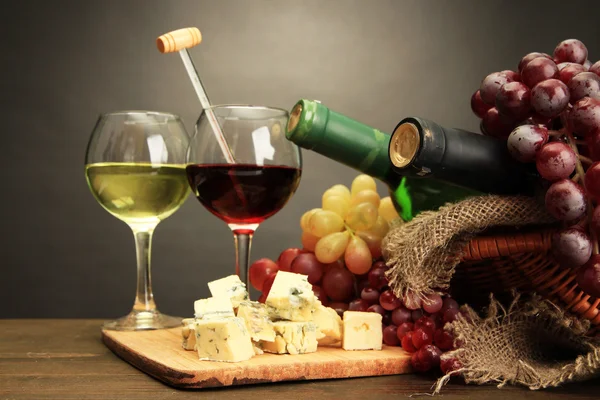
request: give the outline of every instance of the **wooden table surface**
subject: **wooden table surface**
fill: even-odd
[[[431,393],[431,386],[434,381],[434,376],[406,375],[366,378],[278,383],[195,391],[184,391],[171,388],[139,371],[117,357],[104,346],[100,337],[101,320],[0,320],[0,400],[33,399],[163,399],[259,399],[263,400],[278,399],[374,399],[430,397],[416,394]],[[570,385],[561,388],[536,391],[514,387],[477,386],[451,383],[442,390],[442,399],[538,399],[542,400],[563,399],[600,399],[600,380]]]

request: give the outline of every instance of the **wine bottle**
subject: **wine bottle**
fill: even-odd
[[[434,123],[416,118],[404,120],[395,129],[395,140],[388,134],[330,110],[319,102],[301,99],[295,105],[291,111],[286,130],[286,137],[301,147],[318,153],[378,179],[387,184],[392,199],[402,219],[408,221],[421,211],[434,210],[447,203],[458,201],[470,196],[491,193],[511,194],[528,192],[531,174],[515,172],[526,166],[512,160],[508,153],[505,141],[469,132],[445,129]],[[441,143],[444,147],[439,149],[435,147]]]

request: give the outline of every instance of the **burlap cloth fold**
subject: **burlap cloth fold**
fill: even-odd
[[[467,383],[519,384],[535,389],[557,386],[563,383],[588,379],[600,375],[600,340],[585,336],[590,322],[568,314],[557,306],[533,293],[514,294],[512,303],[504,307],[493,296],[487,309],[480,316],[470,307],[465,308],[466,318],[461,317],[452,324],[447,324],[446,329],[451,330],[460,344],[460,348],[442,357],[456,357],[463,367],[459,372]],[[467,243],[477,235],[491,228],[536,226],[554,222],[536,200],[524,197],[480,196],[442,207],[439,211],[422,213],[410,222],[393,226],[383,242],[383,254],[390,268],[388,275],[391,287],[398,297],[409,291],[421,297],[447,289]],[[438,381],[435,392],[440,390],[450,376],[445,376]]]

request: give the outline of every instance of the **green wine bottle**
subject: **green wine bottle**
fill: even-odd
[[[302,99],[292,108],[286,130],[286,137],[301,147],[318,153],[378,179],[387,185],[392,199],[401,218],[408,221],[422,211],[435,210],[447,203],[458,201],[470,196],[491,193],[513,194],[529,190],[529,175],[515,172],[522,164],[512,161],[503,141],[474,133],[445,129],[427,120],[413,119],[403,121],[394,129],[395,139],[391,144],[392,136],[330,110],[319,102]],[[470,155],[467,163],[460,163],[460,156]],[[491,167],[479,168],[477,162],[482,162]]]

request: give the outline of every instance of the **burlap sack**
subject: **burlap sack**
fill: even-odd
[[[467,309],[468,319],[462,318],[447,327],[461,343],[460,349],[443,357],[457,357],[463,367],[459,372],[468,383],[509,383],[525,385],[532,390],[559,385],[566,382],[587,379],[600,374],[600,342],[585,336],[590,323],[568,315],[555,305],[530,293],[525,300],[516,296],[507,310],[494,297],[482,318],[471,309]],[[456,267],[460,262],[463,249],[472,238],[486,230],[503,226],[512,227],[536,226],[554,222],[536,200],[524,197],[481,196],[443,207],[439,211],[422,213],[409,223],[394,226],[383,241],[383,253],[387,263],[391,268],[388,273],[391,287],[398,297],[409,291],[421,297],[448,288]],[[436,393],[447,380],[447,376],[438,381]]]

